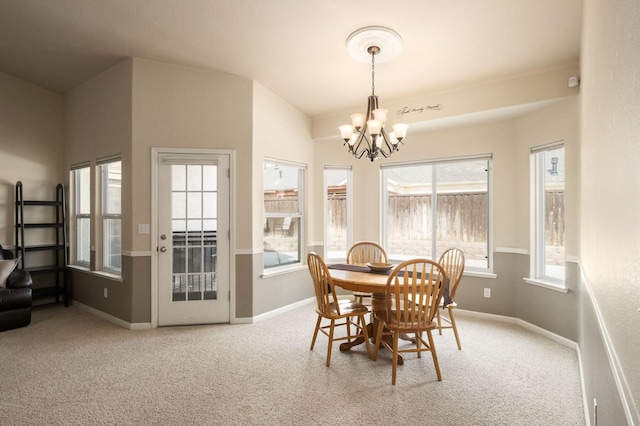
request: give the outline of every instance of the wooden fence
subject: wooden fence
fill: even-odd
[[[486,193],[463,193],[459,194],[438,194],[437,211],[437,241],[449,241],[474,245],[487,245],[488,201]],[[389,195],[387,231],[388,241],[422,241],[431,240],[432,222],[433,221],[431,195]],[[546,208],[547,226],[545,232],[547,246],[564,246],[564,193],[560,191],[546,193]],[[333,242],[346,241],[346,198],[342,195],[334,195],[328,201],[329,206],[328,229],[327,228],[328,240]],[[280,211],[291,211],[298,199],[290,200],[285,198],[276,200],[266,200],[265,211],[272,213]]]

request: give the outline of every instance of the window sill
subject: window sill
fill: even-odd
[[[114,281],[123,282],[122,276],[114,273],[111,273],[103,271],[92,271],[92,274],[96,276],[109,279]]]
[[[260,278],[269,278],[271,277],[289,273],[307,269],[307,265],[298,264],[294,264],[296,265],[292,265],[264,270]]]
[[[548,281],[544,281],[539,279],[529,278],[523,278],[523,280],[529,284],[535,285],[541,287],[556,291],[563,293],[568,293],[568,288],[565,287],[564,283],[555,283]]]
[[[81,272],[83,272],[100,277],[109,279],[114,281],[123,282],[122,276],[121,275],[104,271],[93,271],[86,267],[78,265],[68,265],[67,268]]]
[[[83,272],[90,273],[91,273],[91,271],[89,267],[78,265],[67,265],[67,268]]]
[[[483,278],[495,279],[497,278],[497,274],[490,272],[477,271],[469,270],[465,270],[463,274],[463,276],[469,276]]]

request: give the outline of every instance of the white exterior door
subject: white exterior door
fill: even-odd
[[[158,270],[157,274],[158,296],[158,326],[218,323],[230,322],[229,223],[230,201],[229,155],[159,154],[157,168],[157,208],[158,213],[157,230]]]

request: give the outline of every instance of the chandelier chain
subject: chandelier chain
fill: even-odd
[[[375,93],[375,53],[373,50],[371,54],[372,60],[371,59],[372,67],[372,84],[371,86],[372,90],[372,94],[374,97]]]

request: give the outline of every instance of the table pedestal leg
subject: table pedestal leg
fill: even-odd
[[[372,299],[372,304],[371,308],[373,313],[383,311],[386,309],[386,301],[384,293],[374,293]],[[372,343],[375,344],[375,336],[378,321],[375,318],[374,314],[372,314],[373,321],[367,324],[367,332]],[[340,351],[347,351],[356,346],[364,343],[364,338],[360,337],[350,342],[342,343],[340,346]],[[382,337],[391,347],[393,344],[392,336],[387,335],[383,335]],[[400,353],[398,356],[398,365],[403,365],[403,358]]]
[[[358,338],[351,341],[352,342],[347,342],[340,344],[339,349],[340,347],[340,351],[347,351],[354,347],[364,343],[364,338],[362,337],[358,337]],[[372,333],[374,332],[372,323],[370,323],[366,325],[368,335],[372,338]]]

